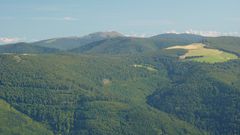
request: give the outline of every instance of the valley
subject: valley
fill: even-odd
[[[168,135],[215,135],[236,134],[240,133],[239,126],[240,91],[239,86],[240,62],[236,55],[240,46],[236,43],[230,45],[235,49],[227,48],[222,49],[215,44],[209,43],[196,35],[185,35],[166,34],[148,38],[142,38],[124,37],[120,34],[113,34],[121,37],[111,37],[108,32],[105,40],[95,41],[96,37],[92,43],[80,44],[74,49],[67,47],[71,40],[81,40],[76,38],[70,38],[61,43],[61,49],[55,47],[64,38],[35,43],[19,43],[0,46],[0,96],[1,100],[0,105],[1,125],[0,134],[12,134],[21,130],[21,134],[35,134],[90,135],[94,134],[105,135],[120,135],[124,134],[141,135],[151,134]],[[7,124],[3,123],[15,123],[22,122],[26,124],[19,128],[18,124]],[[187,58],[183,60],[178,58],[183,56]],[[13,120],[17,116],[19,121]],[[207,42],[209,47],[204,47]]]

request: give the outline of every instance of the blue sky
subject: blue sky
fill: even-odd
[[[102,31],[118,31],[127,35],[142,36],[148,36],[168,32],[186,32],[212,36],[219,35],[239,35],[240,31],[240,0],[0,0],[0,42],[13,42],[18,40],[27,41],[39,40],[48,38],[70,36],[82,36],[93,32]]]

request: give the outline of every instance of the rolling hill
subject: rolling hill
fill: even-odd
[[[120,38],[113,38],[85,45],[78,48],[72,49],[71,52],[80,53],[103,54],[126,54],[143,53],[152,51],[156,51],[158,48],[152,40],[144,38],[123,37],[118,37]]]
[[[0,46],[0,52],[3,53],[46,53],[61,52],[88,53],[95,54],[93,53],[100,54],[136,54],[143,53],[156,52],[168,47],[179,45],[188,45],[194,43],[201,43],[206,44],[209,48],[223,50],[221,51],[232,53],[239,56],[240,44],[239,46],[240,38],[238,37],[203,37],[198,35],[186,34],[162,34],[147,38],[126,37],[121,34],[117,32],[96,32],[98,33],[93,33],[86,36],[80,37],[72,37],[58,38],[46,40],[30,43],[19,43]]]
[[[91,43],[107,39],[112,38],[119,37],[123,37],[125,36],[117,32],[113,31],[111,32],[98,32],[94,33],[81,37],[71,37],[57,38],[40,41],[32,43],[32,45],[40,46],[45,47],[58,49],[63,50],[69,50],[83,46]]]
[[[59,50],[51,48],[37,46],[27,43],[21,42],[23,43],[18,43],[5,45],[1,45],[0,48],[0,53],[55,53],[59,51]]]
[[[175,45],[185,45],[195,43],[201,43],[204,39],[204,37],[199,35],[189,34],[180,34],[169,33],[165,34],[162,34],[151,37],[149,38],[152,39],[159,47],[163,48]]]
[[[118,33],[111,32],[109,33],[97,33],[80,38],[59,38],[31,43],[19,43],[0,46],[0,134],[39,134],[72,135],[150,135],[240,135],[240,109],[240,61],[238,57],[240,37],[204,37],[196,35],[182,34],[164,34],[147,38],[125,37]],[[218,62],[205,62],[211,58],[217,57],[224,61]],[[191,58],[182,60],[179,56],[186,56]],[[235,56],[229,60],[227,56]]]
[[[205,43],[206,41],[206,44],[212,47],[233,53],[234,53],[239,56],[240,56],[240,38],[238,37],[207,37]]]
[[[119,134],[134,134],[138,135],[153,134],[183,134],[192,134],[201,135],[206,133],[206,132],[196,128],[192,125],[186,122],[158,110],[150,106],[146,102],[146,97],[151,94],[158,85],[165,86],[169,81],[164,68],[158,68],[156,73],[144,68],[138,68],[131,66],[135,64],[141,65],[151,65],[155,68],[155,64],[148,60],[145,60],[140,57],[118,56],[108,57],[110,56],[76,55],[60,55],[46,54],[48,55],[28,56],[18,56],[25,61],[16,62],[13,55],[1,55],[0,60],[2,63],[0,66],[0,74],[1,86],[0,97],[8,102],[20,111],[26,114],[30,117],[39,122],[43,122],[50,126],[52,130],[56,134],[100,134],[104,135]],[[108,85],[104,84],[104,80],[108,80]]]

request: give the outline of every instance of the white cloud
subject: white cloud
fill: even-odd
[[[63,20],[68,21],[74,21],[79,19],[72,17],[71,17],[64,17]]]
[[[211,31],[207,31],[197,30],[189,29],[191,30],[187,30],[183,32],[177,32],[176,30],[172,30],[165,33],[172,33],[179,34],[183,33],[192,34],[200,35],[209,37],[213,37],[226,36],[240,36],[240,33],[238,32],[227,32]]]
[[[57,21],[73,21],[80,20],[78,18],[67,16],[63,17],[35,17],[31,19],[36,20],[49,20],[52,21],[50,20]]]
[[[223,34],[223,33],[215,31],[202,31],[194,30],[190,29],[190,30],[185,31],[185,33],[190,34],[203,35],[201,36],[215,37],[222,36]]]
[[[180,33],[175,30],[171,30],[164,33],[169,33],[180,34]]]
[[[130,37],[143,38],[147,37],[147,35],[145,34],[140,34],[134,33],[136,34],[127,34],[124,36]]]
[[[140,33],[135,32],[131,32],[127,34],[124,33],[125,36],[130,37],[143,38],[145,38],[153,36],[154,34]]]
[[[15,43],[21,41],[21,39],[20,38],[16,38],[4,37],[0,37],[0,43],[5,44],[11,43]]]

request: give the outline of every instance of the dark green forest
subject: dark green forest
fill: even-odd
[[[0,126],[0,134],[6,135],[19,134],[37,134],[41,135],[45,134],[68,135],[209,135],[236,135],[240,134],[240,63],[239,59],[231,60],[224,62],[210,64],[185,60],[180,60],[178,57],[186,52],[183,50],[165,50],[164,47],[175,45],[184,45],[196,42],[204,43],[210,47],[224,50],[239,55],[240,45],[239,41],[232,37],[228,38],[225,45],[217,38],[205,38],[200,36],[192,35],[173,36],[169,35],[160,35],[147,39],[117,37],[101,40],[95,40],[91,43],[88,41],[86,45],[81,44],[78,48],[65,51],[58,48],[50,47],[46,44],[39,46],[42,42],[38,42],[36,47],[34,44],[26,45],[19,45],[13,44],[0,47]],[[66,49],[66,45],[60,47]]]

